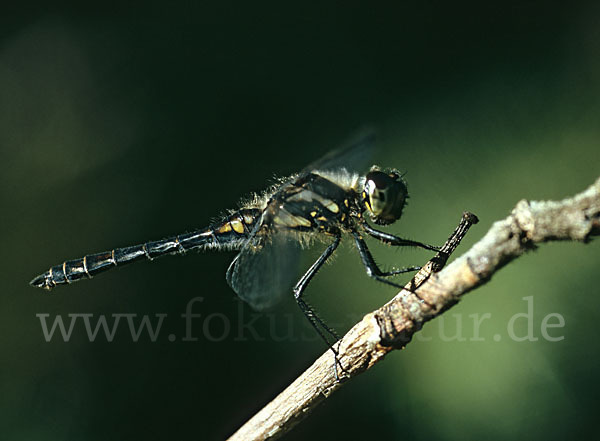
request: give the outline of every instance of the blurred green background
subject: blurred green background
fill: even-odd
[[[305,369],[324,349],[290,297],[269,315],[257,316],[237,300],[223,278],[233,253],[198,253],[136,264],[48,294],[27,286],[27,281],[52,265],[90,253],[152,240],[202,227],[250,192],[263,190],[275,176],[292,173],[341,143],[359,127],[370,123],[379,129],[377,163],[406,171],[412,198],[403,218],[388,230],[410,238],[441,245],[466,209],[481,219],[456,253],[460,255],[521,199],[559,199],[583,190],[600,176],[600,8],[596,3],[522,2],[454,2],[174,3],[155,2],[98,7],[66,6],[5,9],[0,17],[0,178],[2,253],[2,346],[0,430],[4,439],[35,440],[176,439],[221,439],[229,435]],[[427,324],[421,337],[336,393],[290,434],[288,439],[393,437],[407,439],[566,439],[595,433],[600,352],[596,344],[600,246],[550,243],[512,263],[442,318]],[[392,297],[394,291],[367,278],[349,242],[311,284],[307,296],[324,318],[344,333],[354,321]],[[80,317],[67,343],[57,334],[47,343],[37,314],[49,314],[48,319],[83,313],[109,317],[119,312],[146,315],[167,314],[155,343],[145,333],[134,343],[123,319],[111,343],[102,334],[90,343]],[[424,263],[431,254],[414,250],[394,250],[373,243],[372,250],[382,265],[409,266]],[[533,306],[531,324],[536,341],[514,341],[507,330],[511,317],[527,311],[529,295]],[[547,314],[561,314],[566,325],[548,332],[565,338],[554,343],[542,337],[540,326]],[[197,296],[192,332],[197,341],[183,341],[185,305]],[[514,334],[526,336],[529,322],[522,317],[515,321]],[[472,321],[487,313],[477,336]],[[306,267],[319,250],[311,250],[302,262]]]

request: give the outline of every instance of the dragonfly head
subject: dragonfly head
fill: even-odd
[[[366,176],[362,197],[363,204],[366,209],[375,223],[381,225],[391,224],[400,218],[408,196],[408,191],[405,182],[400,174],[395,170],[391,170],[385,173],[374,166]]]

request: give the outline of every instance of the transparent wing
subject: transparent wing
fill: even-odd
[[[276,304],[283,295],[292,295],[293,287],[299,276],[297,270],[299,260],[300,246],[293,236],[271,225],[267,230],[264,225],[271,223],[267,220],[278,207],[270,207],[261,218],[256,224],[247,241],[229,267],[226,276],[228,283],[239,297],[258,310],[264,310]],[[304,168],[301,173],[305,173],[317,170],[325,171],[343,168],[349,171],[364,171],[368,165],[374,149],[375,133],[373,129],[364,128],[340,148],[331,151],[323,157]]]
[[[301,171],[304,172],[310,172],[316,170],[320,170],[324,171],[344,168],[349,171],[355,171],[362,172],[370,165],[369,162],[373,154],[376,136],[373,128],[363,128],[353,136],[339,148],[332,150],[316,161],[310,164]]]
[[[255,233],[242,249],[229,266],[226,277],[228,283],[241,299],[247,302],[256,310],[268,309],[280,301],[283,295],[293,295],[293,287],[297,280],[298,276],[297,272],[300,249],[298,242],[284,232],[276,230],[269,236],[258,233]]]

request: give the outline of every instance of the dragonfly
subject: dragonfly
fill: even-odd
[[[124,264],[171,254],[183,254],[191,250],[234,250],[238,252],[226,271],[226,280],[239,297],[257,310],[264,310],[273,306],[285,293],[292,294],[299,307],[312,326],[337,357],[337,352],[332,345],[340,339],[336,331],[325,323],[303,296],[309,283],[337,249],[344,235],[352,238],[368,276],[378,281],[397,288],[403,287],[390,279],[397,275],[419,270],[419,265],[385,271],[378,266],[365,241],[366,235],[389,245],[403,247],[416,247],[439,252],[438,247],[383,232],[370,224],[385,227],[400,219],[409,196],[405,180],[398,170],[372,166],[365,175],[353,169],[353,164],[359,163],[373,147],[374,133],[367,132],[343,149],[333,151],[293,175],[279,181],[261,194],[256,194],[242,202],[238,209],[230,211],[219,220],[205,228],[160,240],[88,255],[53,266],[29,282],[32,286],[50,290],[59,285],[70,284]],[[318,258],[298,280],[294,269],[298,264],[299,251],[304,247],[312,246],[318,240],[326,246]]]

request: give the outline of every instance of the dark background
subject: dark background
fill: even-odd
[[[248,193],[264,189],[276,175],[290,174],[339,144],[366,123],[379,128],[377,163],[406,171],[412,198],[403,218],[388,230],[413,239],[441,245],[466,209],[481,217],[457,253],[463,252],[521,199],[560,199],[585,189],[600,173],[600,8],[587,2],[458,2],[177,3],[149,2],[102,8],[60,6],[4,11],[0,19],[0,178],[2,253],[2,347],[0,431],[6,439],[34,440],[175,439],[221,439],[229,435],[304,370],[323,350],[290,297],[268,316],[260,316],[240,334],[239,323],[250,323],[253,312],[234,298],[223,277],[233,253],[202,253],[141,263],[48,293],[26,286],[30,278],[63,260],[201,228]],[[599,360],[597,341],[599,244],[548,244],[503,269],[491,282],[423,330],[429,341],[415,341],[336,393],[290,434],[289,439],[401,437],[408,439],[566,439],[596,432]],[[307,294],[322,316],[344,333],[353,322],[394,295],[394,291],[364,276],[357,254],[347,244],[311,285]],[[90,343],[80,317],[67,343],[57,334],[47,343],[37,314],[49,314],[48,321],[78,313],[93,314],[92,320],[120,312],[142,315],[168,314],[155,343],[145,333],[134,343],[123,319],[111,343],[102,335]],[[401,266],[424,263],[431,253],[394,249],[372,244],[380,263]],[[533,303],[532,327],[537,341],[514,341],[506,331],[512,316],[527,311],[528,296]],[[549,343],[539,332],[542,319],[553,312],[564,317],[565,327],[549,331],[564,340]],[[205,300],[194,304],[194,342],[184,341],[183,313],[189,301],[199,295]],[[491,313],[474,342],[472,314]],[[523,337],[529,328],[524,318],[516,321],[515,333]],[[448,340],[460,328],[464,341]],[[306,267],[319,248],[302,260]]]

